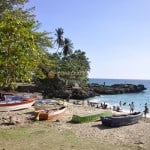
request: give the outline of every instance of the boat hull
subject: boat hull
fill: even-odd
[[[143,115],[144,114],[140,112],[136,112],[131,114],[125,115],[114,116],[108,117],[101,117],[102,124],[108,126],[112,127],[123,126],[134,124],[138,122],[140,118],[141,119]]]
[[[48,110],[50,111],[41,110],[35,111],[35,118],[38,120],[51,120],[55,118],[64,114],[66,110],[66,107],[62,107],[58,110]]]
[[[30,99],[23,100],[19,100],[5,101],[1,101],[0,104],[0,111],[10,111],[23,109],[31,107],[34,103],[36,99],[37,98],[28,98]]]
[[[112,112],[110,111],[102,111],[104,112],[94,113],[87,113],[83,114],[85,113],[81,114],[83,113],[79,114],[75,114],[72,116],[72,120],[70,121],[77,123],[82,123],[95,121],[100,120],[98,119],[102,116],[112,116]]]

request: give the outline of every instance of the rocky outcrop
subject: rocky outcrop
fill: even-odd
[[[72,91],[72,97],[70,98],[77,99],[83,99],[96,96],[104,94],[104,95],[109,94],[117,94],[130,93],[134,93],[141,92],[147,89],[143,86],[145,85],[138,84],[140,85],[126,84],[115,84],[110,86],[106,86],[97,84],[91,84],[86,88],[79,89],[73,90]]]
[[[142,86],[140,83],[140,85],[126,84],[117,84],[109,86],[105,86],[97,84],[90,84],[89,86],[85,88],[86,87],[75,89],[70,89],[68,93],[69,98],[76,99],[84,99],[92,97],[97,96],[104,94],[104,95],[109,94],[117,94],[130,93],[134,93],[141,92],[146,89],[143,84]],[[63,97],[64,93],[62,96],[60,94],[59,97]]]
[[[145,85],[139,84],[140,85],[128,84],[116,84],[109,86],[100,85],[96,84],[91,84],[90,83],[89,88],[92,88],[96,93],[101,94],[116,94],[129,93],[133,93],[140,92],[144,90],[145,90],[147,89],[143,86]]]
[[[55,86],[53,87],[51,83],[51,87],[48,87],[48,85],[45,85],[45,87],[35,86],[37,87],[32,86],[31,88],[25,88],[24,88],[20,86],[18,91],[22,92],[21,88],[22,90],[23,88],[23,93],[25,89],[26,89],[26,93],[27,91],[31,92],[30,90],[32,89],[32,92],[41,92],[42,93],[44,98],[51,98],[53,97],[67,99],[73,98],[71,99],[85,99],[87,98],[96,96],[104,94],[117,94],[130,93],[134,93],[141,92],[145,90],[146,90],[145,86],[141,84],[137,85],[131,84],[119,84],[109,85],[111,86],[105,85],[96,84],[92,83],[94,84],[89,84],[88,86],[84,87],[76,87],[78,88],[73,87],[69,87],[69,88],[64,86],[62,87],[60,86],[56,88]]]

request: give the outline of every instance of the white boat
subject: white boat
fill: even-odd
[[[51,120],[58,117],[59,116],[63,115],[65,112],[67,108],[64,106],[63,106],[58,109],[43,110],[39,110],[35,111],[35,119],[38,120]]]
[[[23,109],[31,107],[34,103],[37,98],[33,97],[35,98],[20,99],[16,100],[8,100],[0,101],[0,111],[10,111]]]

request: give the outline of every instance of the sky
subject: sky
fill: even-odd
[[[41,24],[40,30],[43,31],[52,32],[53,37],[56,29],[60,27],[64,29],[64,37],[69,38],[73,42],[74,46],[74,51],[79,49],[86,52],[86,56],[89,58],[90,62],[91,69],[89,73],[89,78],[128,79],[150,79],[150,67],[149,69],[150,61],[150,0],[32,0],[25,6],[28,7],[35,6],[34,14],[36,15],[36,18]],[[54,52],[54,50],[50,49],[50,52]]]

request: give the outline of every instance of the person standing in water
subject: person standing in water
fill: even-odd
[[[134,103],[133,101],[130,105],[129,103],[130,109],[130,113],[133,113],[134,111]]]
[[[122,102],[120,100],[119,104],[120,108],[122,106]]]
[[[147,102],[145,105],[145,108],[143,112],[144,112],[144,113],[145,119],[148,112],[149,114],[149,110],[147,106]]]

